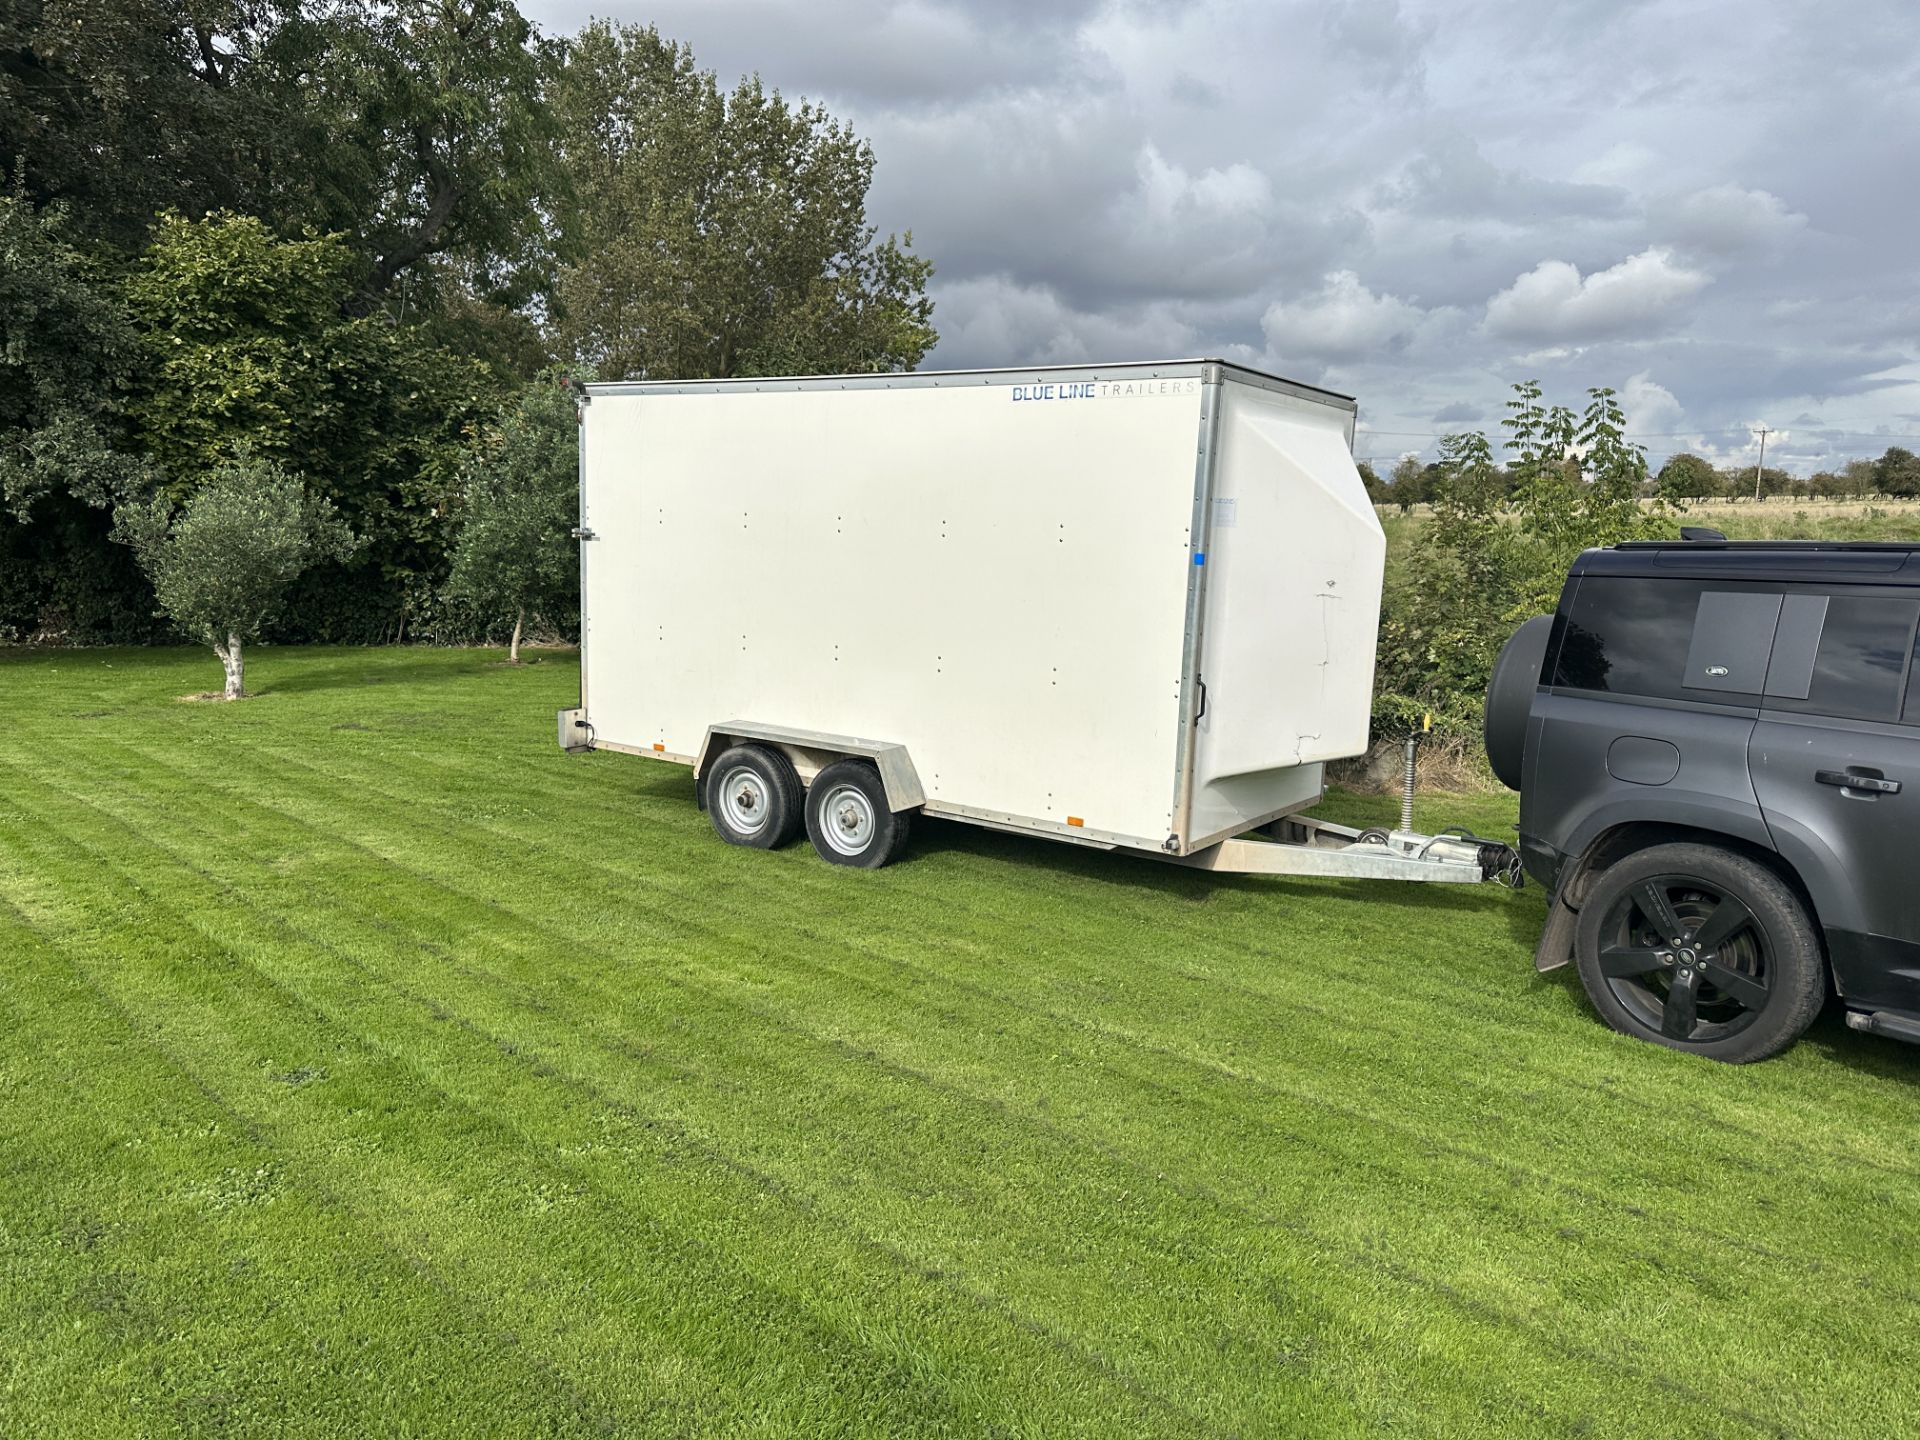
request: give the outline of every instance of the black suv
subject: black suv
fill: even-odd
[[[1730,1062],[1761,1060],[1790,1046],[1820,1011],[1832,982],[1857,1029],[1920,1042],[1920,545],[1725,541],[1706,531],[1703,538],[1589,550],[1574,564],[1555,615],[1528,620],[1504,647],[1489,691],[1485,741],[1496,775],[1521,793],[1520,851],[1527,871],[1553,895],[1535,964],[1544,971],[1572,961],[1601,1017],[1619,1031]]]

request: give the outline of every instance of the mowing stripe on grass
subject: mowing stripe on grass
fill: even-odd
[[[1404,1274],[1412,1273],[1409,1268],[1410,1267],[1403,1266],[1401,1268],[1404,1276]]]
[[[530,1423],[568,1434],[606,1423],[643,1433],[1345,1433],[1388,1425],[1423,1433],[1895,1433],[1916,1397],[1912,1063],[1831,1028],[1761,1071],[1728,1072],[1607,1036],[1565,986],[1526,967],[1537,900],[1380,886],[1231,882],[931,823],[907,865],[873,876],[719,846],[693,807],[686,774],[616,756],[561,757],[547,746],[573,671],[556,663],[503,672],[459,653],[264,652],[255,669],[272,695],[236,708],[172,705],[193,665],[161,654],[0,661],[0,893],[39,927],[29,1054],[61,1055],[56,954],[102,988],[140,1037],[146,1088],[188,1090],[271,1174],[266,1201],[240,1193],[244,1220],[311,1214],[301,1227],[261,1233],[271,1272],[309,1283],[294,1311],[331,1353],[410,1312],[369,1276],[404,1270],[409,1305],[450,1308],[443,1373],[385,1341],[404,1429],[440,1432],[432,1397],[489,1353],[540,1397]],[[61,1146],[75,1185],[117,1196],[190,1328],[172,1354],[203,1376],[241,1301],[178,1287],[231,1217],[199,1214],[223,1165],[153,1218],[87,1145]],[[110,1406],[138,1396],[163,1432],[208,1429],[223,1415],[285,1414],[324,1379],[269,1380],[267,1340],[230,1346],[238,1382],[187,1407],[137,1325]],[[50,1317],[79,1304],[97,1264],[42,1245],[34,1292]],[[366,1258],[330,1290],[305,1254],[332,1225]],[[18,1066],[0,1050],[0,1106],[26,1147],[49,1146],[4,1087]],[[39,1396],[84,1394],[84,1366],[58,1371],[42,1346],[25,1376],[59,1375]],[[1503,800],[1445,815],[1497,832]],[[138,1113],[116,1101],[98,1135]]]

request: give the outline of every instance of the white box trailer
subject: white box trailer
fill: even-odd
[[[1366,749],[1385,540],[1352,459],[1353,399],[1214,360],[1112,366],[583,386],[581,413],[582,671],[580,707],[560,714],[561,745],[636,753],[691,766],[717,830],[736,843],[771,847],[806,829],[825,859],[872,867],[896,855],[915,813],[1227,870],[1481,880],[1500,860],[1480,841],[1345,830],[1290,818],[1322,797],[1324,762]]]

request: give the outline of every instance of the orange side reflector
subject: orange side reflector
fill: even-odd
[[[1081,817],[1068,816],[1066,822],[1070,827],[1083,827],[1085,822]]]
[[[655,742],[652,746],[652,750],[656,752],[664,752],[666,748],[663,743]]]

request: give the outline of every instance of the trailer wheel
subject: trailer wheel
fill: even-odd
[[[831,864],[873,869],[890,863],[903,852],[909,829],[910,813],[890,811],[884,787],[876,766],[864,759],[845,759],[828,766],[816,776],[807,794],[805,812],[808,834],[818,854]]]
[[[707,808],[716,832],[728,843],[763,849],[774,849],[794,839],[803,824],[803,788],[795,768],[783,753],[761,745],[739,745],[726,750],[713,764],[707,782]]]

